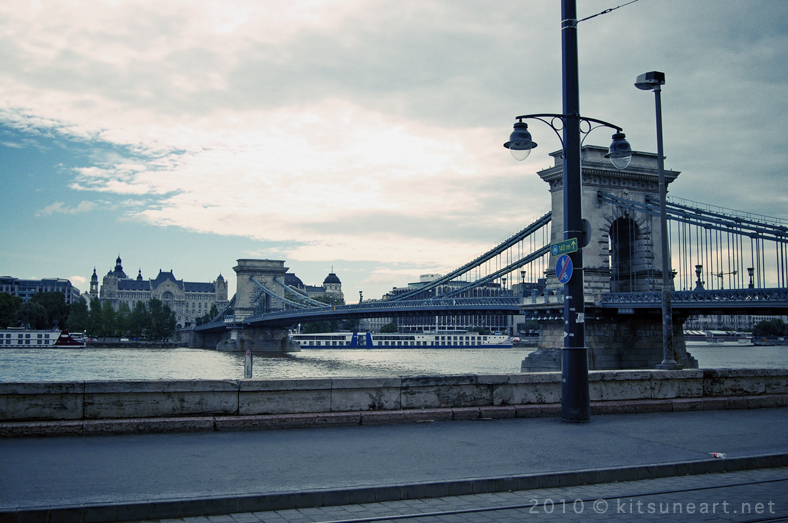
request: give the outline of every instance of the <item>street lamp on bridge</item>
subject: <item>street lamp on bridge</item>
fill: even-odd
[[[579,89],[576,0],[561,0],[563,114],[535,114],[518,116],[509,140],[504,145],[517,160],[524,160],[537,145],[533,140],[524,119],[536,119],[548,124],[558,136],[563,148],[563,206],[564,240],[577,239],[579,246],[583,246],[581,155],[582,142],[591,131],[602,125],[616,130],[607,155],[616,169],[625,169],[629,164],[633,153],[620,127],[603,121],[579,116]],[[565,330],[562,357],[562,400],[561,419],[568,422],[586,422],[590,420],[590,400],[588,376],[588,349],[585,345],[584,327],[585,313],[582,247],[569,255],[575,270],[564,286],[564,316]]]

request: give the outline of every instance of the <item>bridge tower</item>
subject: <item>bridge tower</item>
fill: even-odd
[[[600,191],[645,203],[646,198],[659,198],[657,154],[634,151],[630,166],[622,171],[616,170],[604,156],[609,149],[596,146],[584,146],[582,150],[582,215],[590,223],[590,241],[583,251],[584,273],[584,290],[586,305],[586,344],[589,348],[589,368],[593,370],[612,369],[653,368],[662,361],[662,330],[661,315],[635,314],[633,310],[620,310],[613,312],[596,307],[604,293],[658,291],[662,288],[662,262],[659,248],[661,240],[658,218],[603,203],[597,198]],[[539,349],[523,360],[522,371],[549,371],[560,370],[563,341],[563,307],[557,299],[552,306],[526,306],[526,310],[540,322]],[[550,185],[552,204],[552,242],[563,240],[563,164],[562,151],[552,153],[554,166],[539,172],[539,176]],[[697,367],[697,362],[686,353],[682,327],[684,319],[674,311],[674,346],[677,361],[687,367]],[[564,287],[556,278],[555,269],[556,257],[550,257],[545,294],[560,295]],[[665,177],[668,185],[678,177],[679,171],[665,170]]]
[[[268,296],[261,292],[258,283],[277,294],[282,294],[282,289],[274,283],[274,277],[283,282],[288,268],[284,266],[284,261],[280,260],[239,259],[233,269],[237,276],[236,300],[235,305],[235,315],[236,321],[242,321],[248,317],[267,311],[262,309],[279,309],[283,307],[280,301],[278,304],[276,299],[267,300]]]
[[[244,352],[248,349],[254,352],[281,353],[300,351],[298,345],[288,340],[287,329],[267,328],[246,328],[244,321],[248,318],[266,312],[283,308],[283,303],[261,291],[258,284],[264,286],[275,294],[283,294],[282,288],[274,283],[274,277],[283,282],[288,269],[281,260],[238,259],[237,264],[233,269],[237,276],[237,284],[234,311],[234,321],[229,326],[230,338],[222,341],[217,345],[217,350],[228,351],[240,351]]]

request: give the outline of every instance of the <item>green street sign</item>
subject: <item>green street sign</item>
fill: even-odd
[[[578,242],[576,237],[571,239],[562,241],[551,244],[551,254],[554,256],[559,256],[565,254],[572,253],[578,251]]]

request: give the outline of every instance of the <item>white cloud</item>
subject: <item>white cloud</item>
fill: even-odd
[[[49,216],[53,214],[71,214],[69,215],[88,212],[94,209],[96,206],[93,202],[87,201],[82,201],[77,206],[69,208],[62,202],[56,202],[42,209],[35,214],[39,217],[44,216]]]
[[[101,193],[101,208],[117,208],[125,220],[274,242],[270,251],[292,260],[368,260],[376,263],[367,276],[368,282],[453,268],[549,206],[548,187],[532,173],[550,163],[546,153],[561,146],[548,129],[536,123],[531,129],[541,148],[525,164],[515,165],[502,148],[515,114],[561,110],[559,7],[548,3],[498,3],[493,10],[483,2],[352,0],[291,0],[212,2],[86,0],[75,2],[0,3],[0,122],[28,136],[51,136],[79,141],[92,151],[91,162],[74,162],[68,186],[75,191]],[[581,104],[585,115],[622,124],[636,150],[654,150],[653,102],[631,85],[636,75],[651,69],[665,70],[668,80],[663,96],[668,167],[685,171],[673,187],[677,195],[733,207],[750,202],[767,214],[785,214],[785,195],[780,191],[786,138],[779,130],[788,106],[782,91],[787,73],[777,65],[788,59],[788,7],[754,0],[746,3],[697,0],[677,8],[664,1],[639,2],[580,24]],[[96,206],[86,200],[75,207],[41,201],[38,216],[87,212]],[[587,0],[581,4],[581,18],[611,7],[606,0]],[[609,136],[597,130],[589,143],[606,143]],[[420,265],[400,275],[396,262]]]

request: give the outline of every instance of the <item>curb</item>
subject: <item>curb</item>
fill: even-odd
[[[650,479],[683,475],[696,475],[788,466],[788,453],[734,458],[723,460],[713,459],[612,468],[595,469],[526,475],[360,488],[310,491],[217,498],[189,499],[149,502],[38,508],[0,511],[0,523],[102,523],[177,518],[355,504],[487,493],[495,492],[560,487]]]
[[[483,419],[529,418],[540,417],[557,417],[561,415],[561,403],[503,406],[488,406],[378,411],[364,411],[237,416],[228,415],[180,417],[39,421],[10,421],[0,422],[0,438],[159,433],[264,430],[342,426],[373,425]],[[631,400],[591,402],[591,415],[605,415],[712,410],[729,410],[788,407],[788,394],[765,394],[756,396],[697,398],[681,398],[657,400]]]

